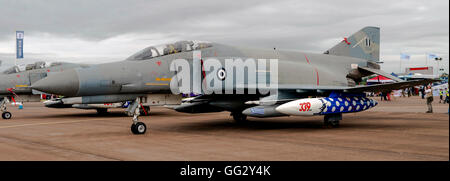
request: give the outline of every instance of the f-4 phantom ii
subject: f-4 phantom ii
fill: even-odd
[[[44,62],[34,62],[36,63],[19,66],[14,66],[10,68],[3,71],[0,75],[0,110],[2,114],[2,119],[10,119],[13,115],[7,111],[7,103],[9,102],[9,98],[14,101],[27,102],[36,102],[40,101],[40,93],[32,90],[30,86],[33,83],[45,77],[49,74],[56,72],[60,72],[68,69],[72,69],[78,67],[82,67],[86,65],[75,64],[71,63],[59,62],[48,63]]]
[[[11,100],[15,102],[40,102],[40,94],[46,94],[43,92],[36,91],[31,89],[31,84],[45,77],[50,74],[79,67],[84,68],[90,66],[86,64],[78,64],[63,62],[51,62],[53,63],[39,61],[31,64],[13,66],[5,70],[0,73],[0,111],[1,109],[3,119],[11,119],[12,115],[7,109],[7,104]],[[59,98],[44,101],[45,106],[51,108],[66,108],[89,109],[96,109],[99,114],[106,113],[108,108],[122,108],[128,106],[127,102],[120,102],[104,104],[67,104],[63,105],[59,104]]]
[[[140,106],[157,104],[161,105],[176,104],[180,102],[180,97],[177,93],[194,93],[200,95],[186,100],[174,108],[177,112],[198,113],[229,111],[236,122],[245,122],[248,116],[259,118],[298,115],[324,115],[324,125],[331,127],[338,126],[343,113],[357,112],[366,110],[377,105],[376,101],[366,98],[365,92],[384,92],[433,82],[433,80],[404,81],[380,70],[379,62],[380,29],[376,27],[365,27],[322,54],[307,53],[294,51],[268,50],[238,47],[215,43],[192,41],[180,41],[175,43],[148,47],[130,57],[124,61],[96,65],[85,68],[77,68],[52,75],[33,84],[32,88],[45,92],[68,96],[61,101],[65,104],[82,103],[97,103],[133,101],[127,110],[130,116],[134,116],[131,131],[135,134],[144,134],[147,128],[145,124],[138,121],[139,112],[135,110]],[[393,79],[394,83],[367,86],[359,84],[364,76],[378,74]],[[265,67],[266,63],[259,60],[269,60],[270,67]]]
[[[45,77],[49,74],[79,67],[86,67],[90,65],[62,62],[55,62],[51,63],[47,62],[36,62],[32,64],[19,65],[8,68],[0,73],[0,109],[3,119],[11,119],[12,115],[7,109],[7,105],[10,101],[19,102],[40,102],[40,94],[45,94],[42,92],[31,90],[31,84]],[[71,105],[67,104],[63,106],[54,103],[59,101],[55,100],[49,100],[44,102],[46,107],[55,108],[67,108],[90,109],[96,109],[100,113],[105,113],[108,108],[121,108],[127,104],[124,102],[105,104],[75,104]]]

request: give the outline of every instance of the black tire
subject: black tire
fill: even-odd
[[[339,127],[340,121],[338,120],[333,120],[335,121],[331,121],[330,124],[331,126],[335,128]]]
[[[134,124],[132,124],[130,130],[131,128],[131,132],[134,134],[137,134],[136,125]]]
[[[246,123],[247,121],[247,115],[245,115],[241,113],[232,113],[233,118],[236,123]]]
[[[108,113],[108,109],[106,108],[97,108],[99,109],[95,109],[97,110],[97,114],[102,115],[107,114]]]
[[[324,127],[328,128],[339,127],[340,121],[342,118],[342,114],[336,114],[334,115],[325,115],[324,118]]]
[[[324,120],[323,127],[325,128],[329,128],[330,124],[330,123],[325,117]]]
[[[145,124],[142,122],[137,122],[136,124],[132,124],[131,126],[131,130],[133,134],[145,134],[146,130],[147,129]]]
[[[2,118],[5,119],[11,119],[12,115],[10,112],[3,112],[2,114]]]

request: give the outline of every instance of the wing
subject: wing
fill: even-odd
[[[399,82],[382,84],[374,85],[363,86],[351,87],[344,89],[344,92],[383,92],[393,90],[402,89],[419,85],[422,85],[440,81],[441,80],[433,79],[424,79],[422,80],[416,80]]]
[[[423,85],[435,82],[439,82],[442,80],[436,79],[424,79],[420,80],[415,80],[398,82],[382,84],[372,85],[366,85],[353,87],[339,86],[309,86],[305,85],[305,86],[300,85],[294,86],[296,85],[282,85],[277,89],[280,90],[294,90],[299,93],[303,92],[312,91],[327,92],[338,91],[354,93],[373,92],[381,92],[395,90],[402,89],[419,85]]]

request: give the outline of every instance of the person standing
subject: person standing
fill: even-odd
[[[445,90],[446,97],[444,101],[444,103],[450,103],[449,96],[449,91],[447,87]]]
[[[390,91],[385,94],[387,97],[387,101],[391,101],[391,93],[393,92]],[[386,97],[385,98],[386,100]]]
[[[443,101],[443,96],[444,92],[443,89],[440,89],[439,94],[440,98],[439,103],[443,102],[444,100]],[[444,103],[445,103],[445,102],[444,101]]]
[[[432,89],[430,85],[429,84],[427,88],[425,88],[426,99],[427,101],[428,111],[425,113],[431,113],[433,112],[432,108],[433,96]]]
[[[423,85],[420,89],[421,94],[421,98],[424,99],[425,97],[425,91],[426,87],[424,86]]]

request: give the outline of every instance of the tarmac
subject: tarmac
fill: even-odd
[[[303,117],[249,118],[249,124],[234,124],[228,112],[199,114],[179,113],[163,107],[151,107],[151,116],[139,118],[149,126],[146,135],[133,135],[130,130],[131,118],[126,116],[121,109],[112,109],[108,115],[97,115],[96,110],[62,109],[45,108],[41,103],[24,103],[24,110],[9,106],[9,111],[13,112],[13,118],[9,120],[0,119],[0,160],[147,160],[304,160],[434,160],[449,161],[449,123],[448,104],[438,104],[438,96],[433,103],[434,113],[426,114],[426,100],[417,97],[397,98],[389,102],[381,101],[378,96],[379,106],[364,112],[344,114],[339,128],[323,128],[323,116]]]

